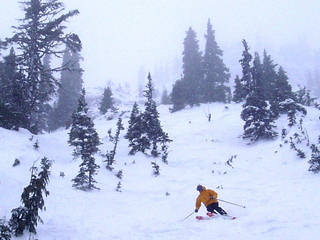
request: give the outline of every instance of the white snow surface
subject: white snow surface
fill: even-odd
[[[123,138],[126,131],[122,131],[113,172],[106,169],[101,154],[96,154],[96,161],[101,166],[96,177],[100,190],[85,192],[73,188],[71,179],[75,177],[79,170],[80,159],[73,160],[72,153],[73,148],[67,144],[68,130],[60,129],[52,133],[35,136],[30,141],[31,133],[22,129],[17,132],[0,129],[0,218],[10,219],[12,209],[21,205],[20,198],[24,187],[30,183],[30,168],[33,164],[39,165],[40,159],[45,156],[54,161],[48,188],[50,194],[45,200],[46,211],[39,212],[44,224],[39,223],[34,239],[45,240],[102,240],[107,239],[132,240],[209,239],[248,240],[253,239],[266,240],[279,239],[283,240],[318,239],[320,218],[320,176],[309,172],[310,151],[304,142],[297,146],[306,152],[306,159],[299,159],[281,137],[281,128],[287,128],[290,135],[296,131],[296,127],[288,128],[286,116],[282,116],[277,122],[279,137],[270,141],[260,141],[251,145],[240,137],[243,132],[243,122],[240,118],[241,104],[224,105],[216,103],[190,108],[174,113],[170,113],[167,106],[158,106],[161,124],[172,140],[169,149],[168,166],[157,159],[160,169],[160,174],[157,178],[152,175],[151,161],[156,160],[140,153],[129,157],[128,141]],[[198,214],[194,214],[183,221],[185,217],[194,211],[198,183],[218,192],[218,198],[223,200],[247,206],[243,208],[220,201],[220,206],[237,219],[232,221],[219,218],[207,221],[197,221],[194,216],[206,214],[205,206],[201,207]],[[102,155],[114,146],[108,141],[107,132],[111,127],[115,134],[117,118],[107,121],[105,116],[98,116],[95,120],[95,126],[103,142],[100,148]],[[319,134],[320,123],[318,110],[308,107],[308,114],[304,119],[304,126],[308,133],[311,142],[315,143]],[[123,169],[122,192],[115,191],[119,180],[114,174]],[[40,148],[37,152],[32,146],[38,138]],[[123,123],[127,127],[129,114],[124,114]],[[12,167],[15,157],[21,161],[20,165]],[[29,234],[25,233],[22,237],[12,239],[29,239]],[[212,121],[208,122],[207,113],[212,113]],[[233,155],[236,156],[228,166],[227,162]],[[60,172],[65,172],[65,177],[60,177]]]

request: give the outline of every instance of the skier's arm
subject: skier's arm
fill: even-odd
[[[199,196],[196,201],[196,210],[200,210],[199,209],[201,206],[201,200]]]

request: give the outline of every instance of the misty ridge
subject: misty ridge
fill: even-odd
[[[194,29],[198,37],[200,48],[203,52],[205,42],[204,37],[207,20],[211,19],[217,42],[223,52],[223,59],[231,74],[230,81],[231,88],[236,75],[241,73],[239,62],[242,49],[241,39],[246,39],[253,53],[257,51],[262,54],[264,49],[271,55],[275,62],[282,66],[287,73],[293,88],[298,89],[297,85],[305,86],[312,91],[313,95],[318,96],[319,62],[319,33],[316,29],[319,18],[317,10],[320,4],[316,1],[310,1],[306,4],[300,1],[274,1],[262,2],[257,0],[247,1],[204,1],[200,4],[196,4],[191,0],[186,0],[183,5],[177,0],[168,1],[126,0],[120,2],[97,0],[93,4],[83,1],[72,0],[64,2],[66,9],[78,9],[80,14],[67,24],[68,31],[77,33],[83,44],[81,65],[83,69],[84,84],[88,90],[97,87],[103,89],[108,81],[124,85],[128,83],[135,91],[142,80],[145,84],[148,71],[152,73],[156,86],[161,92],[164,87],[170,91],[175,81],[181,78],[182,64],[183,41],[186,32],[190,26]],[[23,16],[18,1],[3,1],[2,16],[0,39],[4,39],[12,34],[12,26],[17,25],[17,20]]]
[[[283,66],[288,75],[293,88],[296,90],[302,87],[305,87],[310,90],[312,95],[316,97],[320,97],[320,69],[320,50],[308,45],[308,41],[301,39],[295,43],[291,43],[287,45],[275,42],[266,44],[265,46],[259,45],[264,41],[259,41],[257,37],[253,42],[248,42],[252,53],[257,52],[262,54],[265,49],[272,57],[272,58],[276,64]],[[155,83],[160,89],[164,88],[171,89],[173,82],[181,77],[182,69],[182,56],[177,56],[167,63],[161,63],[155,66],[153,71],[154,75]],[[242,47],[240,38],[238,43],[225,43],[224,40],[219,37],[219,32],[215,31],[215,33],[218,38],[217,42],[223,53],[223,59],[230,72],[230,87],[234,87],[234,79],[241,71],[241,67],[239,63],[241,56]],[[145,68],[141,65],[138,75],[138,82],[141,84],[146,73]],[[203,32],[198,33],[201,51],[204,52],[204,41]]]

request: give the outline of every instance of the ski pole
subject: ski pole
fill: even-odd
[[[183,221],[184,221],[192,215],[195,213],[193,212],[191,213],[182,220]]]
[[[238,206],[243,208],[247,208],[245,206],[234,203],[223,200],[219,199],[217,199],[217,200],[227,203]]]

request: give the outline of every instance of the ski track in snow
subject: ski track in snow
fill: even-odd
[[[20,206],[20,195],[30,179],[30,167],[44,156],[54,160],[49,186],[50,195],[45,200],[46,210],[39,213],[45,224],[38,224],[36,239],[43,240],[97,240],[110,239],[151,240],[190,239],[249,240],[253,239],[268,240],[317,239],[319,233],[320,211],[319,175],[315,175],[307,171],[310,154],[308,150],[306,159],[299,159],[286,143],[279,147],[282,142],[280,135],[275,141],[261,141],[251,144],[241,138],[243,123],[240,118],[241,104],[229,104],[227,110],[224,104],[206,104],[169,114],[168,106],[159,106],[161,124],[173,140],[169,149],[169,165],[164,165],[159,158],[157,162],[160,166],[160,176],[153,177],[150,161],[155,159],[139,153],[134,156],[128,156],[127,140],[123,138],[125,131],[122,132],[116,156],[115,170],[111,172],[106,170],[101,155],[96,155],[97,162],[101,167],[96,178],[100,191],[84,192],[73,189],[71,180],[78,172],[80,160],[72,160],[72,148],[67,145],[68,131],[61,129],[53,133],[36,136],[30,141],[31,134],[23,129],[17,132],[0,129],[0,149],[2,156],[0,163],[0,217],[9,218],[11,209]],[[183,221],[186,216],[194,211],[197,194],[195,188],[197,184],[201,184],[218,192],[219,198],[247,206],[243,208],[221,202],[219,203],[230,215],[238,217],[232,221],[219,218],[208,221],[199,221],[195,219],[195,214]],[[117,119],[107,121],[101,116],[95,120],[96,127],[103,142],[100,148],[103,154],[113,146],[106,139],[108,129],[112,128],[114,133]],[[316,142],[318,136],[320,124],[318,119],[319,111],[309,108],[304,124],[312,142]],[[114,176],[118,170],[123,170],[122,192],[114,191],[119,180]],[[286,117],[282,116],[278,121],[278,132],[287,125]],[[40,147],[39,151],[33,150],[32,145],[38,138]],[[18,167],[12,167],[15,158],[20,159],[21,163]],[[228,166],[227,161],[232,155],[237,155]],[[21,237],[12,239],[29,239],[29,233]],[[201,216],[206,213],[204,205],[199,212]],[[206,115],[212,112],[212,119],[209,123]],[[127,126],[128,118],[124,118],[123,123]],[[66,177],[59,177],[60,172],[64,172]]]

